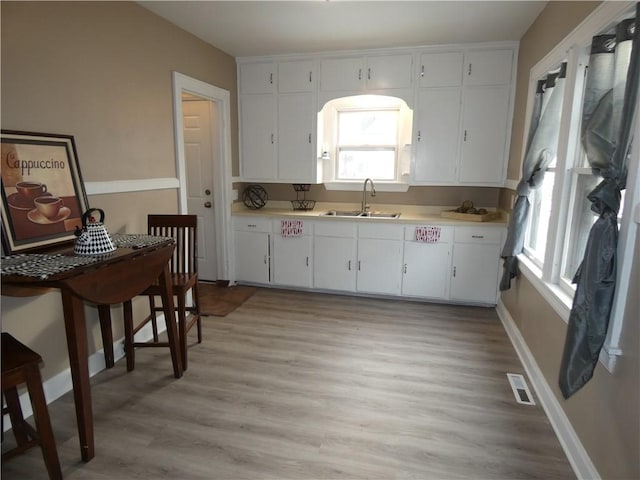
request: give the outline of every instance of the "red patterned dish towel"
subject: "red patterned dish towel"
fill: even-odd
[[[415,240],[419,242],[430,243],[438,243],[439,239],[440,239],[441,229],[439,226],[419,226],[415,228]]]
[[[282,237],[295,237],[303,235],[303,220],[281,220],[281,233]]]

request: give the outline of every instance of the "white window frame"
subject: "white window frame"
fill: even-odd
[[[553,194],[553,201],[544,262],[540,265],[535,263],[524,253],[518,256],[522,272],[564,321],[568,321],[575,289],[561,278],[562,258],[565,253],[569,214],[572,204],[571,197],[572,187],[577,175],[583,174],[582,169],[568,164],[568,158],[573,163],[579,153],[580,115],[585,76],[584,72],[592,37],[598,33],[608,31],[621,20],[634,14],[635,2],[603,2],[593,13],[530,70],[528,96],[524,132],[528,132],[537,80],[563,61],[567,60],[567,71],[557,153],[556,173]],[[617,356],[621,355],[621,336],[632,265],[634,241],[639,225],[632,219],[640,201],[640,140],[634,144],[629,169],[624,210],[628,212],[621,221],[618,248],[617,286],[607,336],[599,359],[610,372],[614,370]],[[640,139],[640,121],[635,122],[635,138]],[[525,158],[526,138],[521,158]]]
[[[399,110],[397,132],[395,168],[396,175],[394,179],[389,181],[375,180],[375,187],[377,191],[386,192],[406,192],[409,188],[409,173],[413,116],[413,111],[402,98],[389,97],[376,104],[363,103],[355,106],[352,99],[365,96],[349,97],[334,99],[327,103],[318,114],[318,125],[319,153],[322,162],[323,184],[327,190],[356,191],[361,191],[363,187],[363,180],[347,180],[339,179],[337,174],[338,134],[337,122],[338,118],[338,112],[350,110]]]

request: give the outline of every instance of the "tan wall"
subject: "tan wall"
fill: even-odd
[[[472,200],[474,204],[483,207],[491,208],[498,207],[501,189],[492,187],[453,187],[433,186],[425,187],[413,186],[406,192],[378,192],[375,198],[371,199],[368,194],[369,202],[374,209],[376,203],[383,204],[443,206],[453,206],[461,204],[465,200]],[[306,198],[322,202],[334,202],[357,203],[362,201],[362,191],[329,191],[322,185],[311,185],[309,190],[306,194]],[[296,193],[291,184],[261,184],[267,192],[269,200],[285,201],[296,199]],[[242,191],[248,184],[239,183],[234,185],[241,195]]]
[[[502,300],[516,323],[542,371],[601,476],[606,479],[623,479],[640,478],[640,410],[639,329],[640,308],[637,294],[629,299],[626,309],[623,334],[623,356],[619,358],[615,371],[611,374],[599,363],[591,381],[567,401],[563,400],[557,386],[559,369],[567,326],[525,277],[520,276],[509,291],[502,293]],[[514,124],[508,178],[517,180],[519,176],[529,70],[597,6],[599,2],[550,2],[521,41],[519,61]],[[640,239],[636,239],[633,279],[629,292],[640,292]],[[510,190],[501,195],[501,206],[507,206],[511,198]]]
[[[234,59],[132,2],[3,2],[1,6],[1,128],[74,135],[80,166],[84,180],[89,182],[176,177],[174,145],[172,99],[172,71],[178,71],[231,92],[233,172],[238,173],[236,70]],[[2,327],[41,353],[45,362],[43,374],[47,379],[68,367],[60,294],[56,292],[32,299],[2,298]],[[107,227],[114,232],[145,232],[147,213],[172,213],[177,211],[177,193],[174,189],[132,193],[89,196],[90,205],[105,209]],[[96,309],[86,306],[92,353],[101,347]],[[114,338],[122,337],[121,307],[114,310]],[[143,314],[144,300],[138,299],[135,306],[139,318]]]
[[[530,69],[537,63],[586,18],[601,2],[579,1],[564,2],[552,1],[545,8],[521,40],[518,59],[514,117],[513,121],[510,152],[507,174],[507,179],[519,180],[522,161],[523,135],[525,120]]]

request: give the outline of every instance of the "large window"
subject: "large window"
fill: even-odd
[[[376,188],[382,191],[386,188],[408,188],[410,161],[411,136],[413,123],[413,112],[404,100],[394,97],[375,95],[359,95],[331,100],[325,104],[318,117],[318,143],[323,164],[323,180],[327,189],[361,189],[363,180],[370,178],[376,181]]]
[[[589,166],[580,138],[585,88],[589,72],[590,47],[592,36],[610,32],[609,26],[634,15],[634,5],[608,3],[599,8],[610,17],[599,20],[592,19],[589,30],[577,30],[566,44],[560,44],[532,69],[530,79],[530,100],[527,116],[531,115],[538,80],[544,78],[563,62],[567,61],[567,73],[564,87],[562,112],[558,128],[559,140],[555,147],[556,158],[547,166],[543,182],[530,196],[531,204],[521,265],[523,272],[562,318],[568,319],[575,288],[572,281],[582,261],[590,230],[597,217],[591,209],[592,205],[587,196],[602,180]],[[620,335],[624,314],[625,299],[632,293],[628,291],[630,269],[627,264],[632,259],[634,235],[637,229],[632,218],[633,208],[640,200],[640,172],[637,144],[629,162],[629,176],[627,180],[627,190],[622,192],[621,208],[619,213],[620,237],[618,247],[618,279],[608,338],[605,343],[603,353],[606,367],[612,369],[615,364],[615,356],[620,354]]]
[[[398,127],[398,121],[399,109],[392,110],[343,110],[338,112],[337,176],[338,180],[362,180],[367,179],[392,181],[396,179],[396,170]]]

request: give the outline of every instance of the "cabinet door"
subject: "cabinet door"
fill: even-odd
[[[282,62],[278,64],[278,89],[279,93],[288,93],[313,92],[315,81],[314,69],[312,61],[291,61],[287,62]]]
[[[412,70],[412,54],[404,55],[391,55],[371,56],[367,58],[366,84],[367,88],[375,90],[382,89],[411,88]]]
[[[435,53],[426,53],[421,55],[420,76],[420,87],[436,87],[461,86],[462,82],[463,59],[463,52],[437,52]]]
[[[451,258],[449,244],[439,243],[404,242],[404,262],[402,288],[402,295],[442,299],[447,298],[449,284],[451,276],[450,272]]]
[[[280,235],[274,235],[273,244],[273,283],[281,285],[305,287],[312,287],[312,251],[313,237],[309,236],[289,237],[283,237]]]
[[[456,167],[458,159],[460,116],[460,107],[461,92],[459,88],[432,88],[419,91],[417,119],[417,146],[413,177],[416,182],[454,182],[456,175]]]
[[[344,291],[355,291],[356,287],[356,238],[328,237],[316,236],[314,240],[314,288]]]
[[[402,241],[378,239],[360,238],[358,242],[358,258],[357,291],[364,292],[395,295],[399,295],[401,290],[402,268]]]
[[[347,91],[360,90],[363,86],[363,57],[350,57],[344,58],[326,59],[321,61],[320,86],[321,91]]]
[[[509,86],[499,87],[477,87],[465,89],[463,113],[463,135],[461,153],[459,181],[469,183],[502,184],[505,164],[509,98]]]
[[[269,234],[262,232],[253,232],[235,231],[235,238],[236,280],[253,283],[268,284],[270,279],[269,270],[270,266],[269,251]]]
[[[497,299],[498,277],[500,246],[492,244],[468,244],[454,243],[453,248],[452,275],[451,279],[450,296],[451,300],[457,300],[476,303],[495,304]]]
[[[280,94],[278,101],[278,179],[283,180],[302,183],[316,183],[316,177],[313,172],[317,165],[312,142],[314,121],[313,102],[312,94],[302,93],[298,94]]]
[[[465,79],[465,85],[507,85],[511,82],[513,50],[508,49],[503,50],[485,51],[471,51],[466,53],[464,73]]]
[[[276,107],[274,95],[243,95],[241,99],[241,161],[243,178],[254,180],[272,180],[276,178],[277,171],[276,156]]]
[[[275,65],[270,62],[265,62],[261,63],[250,63],[240,65],[239,69],[240,79],[240,94],[255,94],[274,93],[276,80],[275,71]]]

